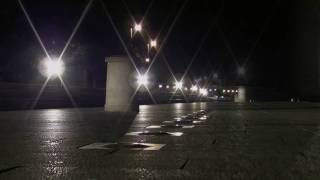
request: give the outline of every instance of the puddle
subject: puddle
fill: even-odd
[[[117,149],[134,150],[160,150],[163,146],[164,148],[165,144],[161,144],[143,143],[130,143],[126,142],[118,143],[106,143],[96,142],[98,143],[94,143],[80,147],[79,149],[84,150],[113,150]]]
[[[158,136],[168,135],[171,136],[181,136],[184,134],[181,132],[173,132],[157,131],[144,131],[142,132],[130,132],[125,134],[128,135],[134,136],[143,135]]]

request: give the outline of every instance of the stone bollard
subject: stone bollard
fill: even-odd
[[[242,86],[241,85],[238,89],[238,93],[236,94],[234,98],[234,102],[239,103],[244,103],[248,100],[246,100],[247,97],[246,92],[246,88]]]
[[[106,90],[106,96],[104,109],[108,112],[129,112],[138,109],[134,105],[132,96],[135,90],[130,86],[130,75],[134,72],[134,68],[128,57],[124,56],[114,56],[106,58],[107,67]]]

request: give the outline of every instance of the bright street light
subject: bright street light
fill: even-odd
[[[147,62],[150,62],[150,60],[151,59],[147,58],[146,57],[145,62],[149,63]]]
[[[198,91],[198,87],[195,85],[191,85],[193,86],[189,89],[193,92],[194,92]]]
[[[182,89],[183,85],[184,84],[180,81],[176,81],[175,84],[175,88],[178,89]]]
[[[45,72],[48,77],[55,76],[59,76],[63,74],[64,70],[64,63],[60,60],[56,59],[48,60],[50,59],[46,60],[45,61]]]
[[[208,94],[208,90],[203,88],[202,88],[199,90],[200,94],[200,95],[207,96]]]
[[[159,88],[162,88],[164,86],[161,84],[159,84]]]
[[[140,24],[135,24],[134,27],[135,32],[141,32],[142,30],[142,25]]]
[[[157,44],[157,41],[155,40],[151,40],[150,43],[151,48],[156,48]]]
[[[169,89],[171,87],[168,85],[166,85],[166,88]]]
[[[137,80],[138,85],[141,86],[141,85],[146,86],[148,85],[148,77],[145,73],[144,75],[138,75]]]

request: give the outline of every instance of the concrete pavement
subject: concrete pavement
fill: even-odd
[[[140,106],[140,111],[138,115],[130,114],[108,113],[103,112],[103,108],[57,109],[26,111],[14,111],[0,112],[0,179],[318,179],[320,175],[320,139],[319,135],[320,113],[318,104],[310,103],[267,103],[242,105],[229,103],[195,103],[185,104],[180,103],[168,105],[150,105]],[[207,119],[203,118],[200,122],[194,123],[185,120],[176,128],[162,122],[166,121],[174,121],[183,116],[188,119],[187,115],[201,110],[206,110]],[[93,143],[116,143],[105,149],[80,149]],[[159,150],[129,150],[143,148],[143,143],[164,144]],[[180,136],[175,136],[171,134],[179,132]],[[190,128],[183,128],[184,124]],[[129,143],[142,143],[133,145]],[[154,128],[145,128],[149,126]]]

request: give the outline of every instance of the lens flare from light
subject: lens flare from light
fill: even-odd
[[[145,74],[141,75],[138,75],[137,80],[138,85],[141,86],[141,85],[146,86],[148,85],[148,76]]]
[[[206,96],[208,95],[208,90],[204,88],[200,88],[199,93],[201,94],[199,95]]]
[[[182,89],[183,87],[183,82],[179,81],[176,81],[175,84],[175,88],[178,89]]]
[[[194,92],[198,91],[198,87],[195,85],[194,85],[190,88],[192,92]]]
[[[134,30],[137,32],[141,32],[142,30],[142,25],[140,24],[135,24],[134,26]]]
[[[45,71],[47,76],[50,77],[61,76],[63,74],[64,70],[64,63],[61,61],[53,59],[54,60],[45,60]]]

